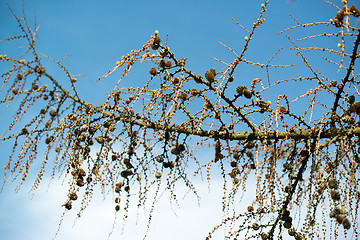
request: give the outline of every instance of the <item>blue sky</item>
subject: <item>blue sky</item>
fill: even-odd
[[[233,59],[233,54],[217,43],[221,41],[239,52],[243,46],[246,33],[232,21],[232,17],[249,29],[258,17],[262,1],[253,0],[237,1],[191,1],[187,0],[177,1],[140,0],[136,1],[123,1],[65,0],[61,1],[25,0],[25,12],[29,21],[33,22],[35,13],[37,22],[40,26],[37,47],[38,51],[55,59],[59,59],[69,54],[73,55],[63,62],[72,74],[85,74],[78,82],[80,96],[96,104],[101,102],[107,91],[111,89],[119,74],[96,83],[96,79],[111,69],[120,58],[132,49],[139,49],[148,40],[155,30],[159,30],[160,36],[164,42],[168,33],[168,44],[178,57],[188,57],[187,63],[195,72],[202,73],[214,66],[222,67],[210,57],[226,60]],[[53,180],[48,191],[49,182],[46,178],[34,198],[28,193],[33,183],[25,184],[18,193],[13,192],[17,183],[8,182],[0,196],[0,239],[14,240],[19,239],[51,239],[56,231],[62,211],[61,205],[66,194],[66,186],[61,186],[61,180]],[[160,208],[150,230],[148,239],[168,239],[171,233],[171,239],[199,239],[221,220],[220,201],[222,188],[220,183],[215,182],[211,192],[207,193],[207,184],[199,182],[204,195],[200,209],[193,197],[185,198],[182,208],[176,210],[176,217],[170,209],[166,198],[161,201]],[[250,46],[246,59],[265,62],[282,46],[287,47],[291,46],[284,35],[275,35],[281,30],[296,23],[288,16],[291,14],[302,22],[326,21],[335,16],[337,9],[323,1],[306,0],[298,1],[274,0],[269,3],[265,16],[266,22],[258,29]],[[103,201],[102,196],[98,196],[83,217],[74,224],[75,214],[67,216],[57,239],[105,239],[110,231],[114,217],[113,204],[110,199]],[[20,33],[15,20],[11,16],[6,4],[8,2],[17,15],[21,15],[21,1],[14,0],[0,2],[0,39]],[[136,218],[131,218],[123,236],[110,239],[142,239],[143,228],[136,224]],[[19,56],[23,49],[17,49],[18,45],[0,42],[0,54]],[[284,54],[275,59],[276,64],[291,64],[299,60],[296,56]],[[53,62],[45,61],[48,68],[58,80],[65,77]],[[272,75],[273,78],[285,78],[296,71],[304,68],[296,67],[290,70],[280,70]],[[1,167],[9,154],[9,143],[0,142]],[[12,118],[11,105],[6,111],[2,105],[0,110],[4,112],[1,124],[5,125]],[[246,81],[255,73],[245,68],[235,74]],[[307,36],[311,30],[288,33],[295,38]],[[139,69],[132,77],[140,78],[148,71]],[[337,41],[328,41],[329,46],[336,48]],[[297,93],[302,89],[287,89],[289,95],[293,92]],[[0,72],[4,72],[5,68],[0,61]],[[0,180],[4,174],[0,172]],[[221,239],[221,235],[214,239]]]

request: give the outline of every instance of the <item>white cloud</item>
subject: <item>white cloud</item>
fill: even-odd
[[[5,191],[0,196],[0,217],[2,224],[0,228],[0,239],[25,239],[29,240],[52,239],[57,229],[63,210],[62,205],[66,197],[67,189],[58,182],[53,182],[47,192],[47,184],[42,184],[32,200],[26,185],[17,193],[9,190],[11,186],[7,186]],[[180,207],[173,206],[176,213],[171,209],[168,195],[164,194],[156,205],[147,239],[204,239],[212,228],[221,221],[222,214],[221,210],[222,182],[214,182],[211,186],[211,192],[207,191],[208,187],[206,182],[200,182],[197,187],[202,198],[199,207],[196,198],[190,194],[182,199],[186,191],[185,187],[178,187],[177,191]],[[80,201],[73,205],[73,209],[66,214],[57,238],[61,240],[84,239],[91,240],[106,239],[111,231],[114,220],[115,205],[110,196],[103,200],[102,196],[96,195],[84,213],[82,217],[76,220],[76,215],[79,209]],[[131,204],[123,235],[122,231],[122,215],[118,216],[114,231],[109,239],[143,239],[149,215],[143,213],[141,208],[137,218],[136,198]],[[150,209],[148,205],[146,209],[147,213]],[[150,195],[148,202],[152,202]]]

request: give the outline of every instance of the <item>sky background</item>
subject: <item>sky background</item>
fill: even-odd
[[[168,33],[168,44],[180,59],[183,55],[188,58],[187,63],[195,72],[203,73],[212,66],[221,66],[210,57],[231,61],[235,57],[217,42],[223,42],[238,52],[242,49],[246,33],[232,21],[232,17],[249,29],[258,17],[263,1],[252,0],[238,1],[188,1],[157,1],[121,1],[65,0],[61,1],[25,0],[24,4],[26,16],[31,23],[35,20],[40,26],[37,45],[38,51],[57,60],[71,53],[73,55],[63,62],[72,74],[85,74],[78,82],[80,96],[95,103],[101,103],[106,93],[114,84],[120,73],[96,83],[96,79],[115,66],[116,61],[133,49],[140,49],[157,29],[164,43]],[[0,195],[0,239],[12,240],[23,239],[51,239],[56,231],[62,214],[62,204],[66,195],[66,188],[58,178],[50,182],[46,177],[35,195],[28,193],[32,185],[31,181],[25,184],[17,194],[14,189],[17,184],[9,181]],[[221,221],[221,209],[222,185],[221,181],[213,181],[209,193],[207,182],[197,181],[202,198],[200,208],[193,196],[189,195],[180,202],[182,209],[171,210],[166,194],[158,204],[147,239],[203,239],[212,228]],[[258,29],[250,46],[247,59],[266,62],[282,45],[287,49],[290,45],[284,35],[276,35],[276,33],[296,23],[289,17],[289,13],[302,22],[326,21],[335,16],[337,9],[321,0],[305,0],[297,1],[275,0],[269,3],[265,16],[266,22]],[[114,205],[110,196],[106,201],[99,194],[82,217],[75,222],[75,210],[66,215],[57,239],[86,239],[90,240],[106,239],[111,230],[114,219]],[[2,0],[0,4],[0,39],[20,34],[16,21],[11,17],[7,2],[17,15],[21,15],[21,0],[6,1]],[[115,231],[110,239],[143,239],[147,219],[141,213],[136,226],[136,207],[131,213],[124,232],[121,236],[121,224],[117,223]],[[16,57],[24,50],[17,47],[21,44],[0,42],[0,53]],[[10,143],[0,141],[0,165],[3,166],[9,154]],[[47,69],[58,79],[64,78],[64,74],[51,61],[45,61]],[[275,63],[288,64],[299,60],[296,56],[284,54],[275,59]],[[2,115],[1,124],[5,125],[12,117],[11,106],[6,110],[1,106]],[[280,79],[294,73],[297,68],[290,70],[280,70],[271,77]],[[236,73],[238,77],[248,78],[255,73],[245,69]],[[311,30],[292,32],[294,38],[311,34]],[[149,70],[139,70],[130,77],[139,78]],[[288,94],[297,93],[302,89],[287,89]],[[337,41],[327,43],[331,48],[336,48]],[[213,239],[222,239],[223,232],[219,232]],[[185,190],[180,187],[178,196],[184,196]],[[0,62],[0,72],[4,72],[6,68]],[[0,170],[0,179],[4,176]]]

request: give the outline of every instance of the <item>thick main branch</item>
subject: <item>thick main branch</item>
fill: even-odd
[[[317,138],[324,139],[331,138],[337,136],[360,136],[360,127],[348,128],[342,128],[320,129],[316,128],[311,130],[280,131],[271,131],[265,132],[261,131],[252,133],[246,131],[238,133],[225,131],[196,129],[189,128],[173,125],[161,124],[157,123],[147,120],[144,121],[140,120],[136,120],[130,117],[120,117],[118,120],[122,122],[130,122],[136,125],[144,127],[148,129],[160,130],[169,132],[173,132],[182,133],[188,135],[192,135],[202,137],[206,137],[219,139],[234,140],[251,140],[274,139],[295,139],[299,140],[304,139],[312,139]]]

